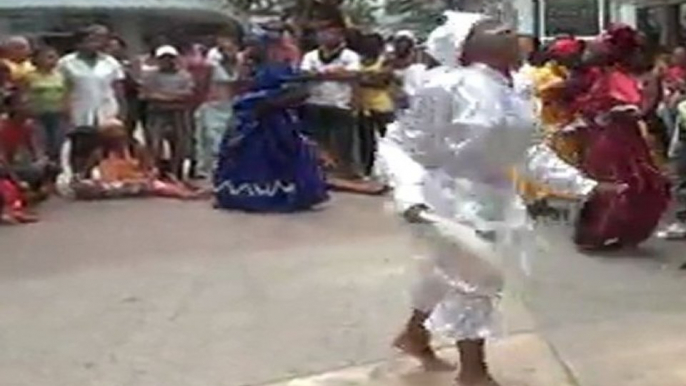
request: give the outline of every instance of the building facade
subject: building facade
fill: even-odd
[[[0,35],[15,34],[22,34],[49,41],[58,46],[68,46],[71,33],[76,29],[92,23],[100,23],[108,26],[135,50],[144,50],[146,39],[159,35],[171,36],[212,34],[221,28],[236,28],[239,20],[246,19],[224,0],[28,0],[13,0],[0,2]]]
[[[686,0],[513,0],[518,13],[518,19],[520,33],[533,35],[546,39],[562,34],[572,34],[577,36],[586,37],[594,36],[611,22],[619,22],[638,27],[656,41],[664,45],[670,46],[681,42],[682,32],[686,14]]]

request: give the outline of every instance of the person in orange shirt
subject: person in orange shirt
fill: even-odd
[[[117,120],[110,120],[102,125],[99,130],[99,147],[92,155],[91,165],[98,172],[96,176],[76,182],[73,186],[77,199],[96,199],[130,197],[161,197],[185,200],[203,198],[205,192],[191,188],[179,181],[172,175],[164,175],[158,172],[154,161],[136,141],[128,135],[123,123]]]

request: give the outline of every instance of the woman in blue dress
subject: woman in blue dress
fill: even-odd
[[[238,97],[234,106],[236,123],[235,130],[228,130],[222,142],[218,163],[214,177],[216,204],[219,208],[252,212],[291,212],[307,210],[328,200],[327,186],[315,146],[302,135],[298,107],[308,97],[293,66],[280,54],[281,34],[277,32],[265,32],[246,51],[250,74],[243,84],[243,91]]]

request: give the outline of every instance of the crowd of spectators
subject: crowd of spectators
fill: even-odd
[[[201,191],[202,181],[212,176],[222,136],[232,128],[233,101],[251,70],[251,64],[244,52],[251,42],[236,35],[220,33],[211,39],[189,39],[174,42],[163,36],[153,38],[146,53],[133,52],[124,41],[104,26],[92,25],[74,33],[75,46],[71,52],[61,52],[40,42],[17,35],[3,39],[0,54],[0,89],[2,93],[2,117],[0,123],[0,175],[4,182],[2,212],[4,222],[34,221],[30,203],[56,193],[75,198],[116,197],[120,195],[152,194],[151,181],[166,181],[184,192],[179,197],[189,197]],[[314,34],[317,48],[303,51],[300,38],[286,25],[272,25],[270,33],[278,33],[283,42],[276,54],[308,77],[309,96],[302,109],[303,131],[317,143],[327,174],[347,190],[376,194],[386,189],[372,178],[377,139],[384,134],[396,111],[407,105],[402,86],[412,67],[418,65],[415,39],[409,31],[390,38],[374,33],[351,32],[341,24],[321,22]],[[126,139],[129,149],[115,168],[128,177],[113,181],[115,173],[103,173],[104,166],[113,141]],[[140,180],[139,175],[154,176]]]

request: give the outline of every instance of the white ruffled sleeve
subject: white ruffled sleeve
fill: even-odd
[[[417,97],[408,116],[406,133],[409,153],[421,164],[427,168],[440,168],[454,178],[463,178],[488,183],[492,181],[501,181],[507,170],[522,161],[527,148],[532,144],[533,128],[533,110],[530,105],[516,96],[514,91],[504,85],[496,84],[492,79],[484,80],[484,76],[475,71],[466,71],[457,76],[453,75],[452,82],[423,90]]]
[[[407,153],[403,148],[401,143],[400,132],[401,128],[396,124],[392,124],[389,128],[388,135],[380,140],[377,155],[377,161],[376,166],[377,172],[393,189],[393,197],[396,208],[400,213],[403,213],[413,206],[421,204],[427,204],[424,196],[423,185],[425,173],[425,169],[411,157]]]
[[[417,162],[427,169],[441,168],[445,155],[441,153],[442,147],[438,146],[438,136],[443,126],[449,124],[451,117],[451,97],[448,91],[441,87],[433,87],[420,90],[413,99],[410,108],[401,120],[402,132],[399,138],[403,149]]]
[[[541,144],[534,147],[529,150],[525,164],[522,173],[535,181],[546,185],[558,192],[567,195],[572,195],[581,198],[586,198],[597,187],[598,182],[587,177],[578,169],[562,160],[550,147],[544,144]]]

